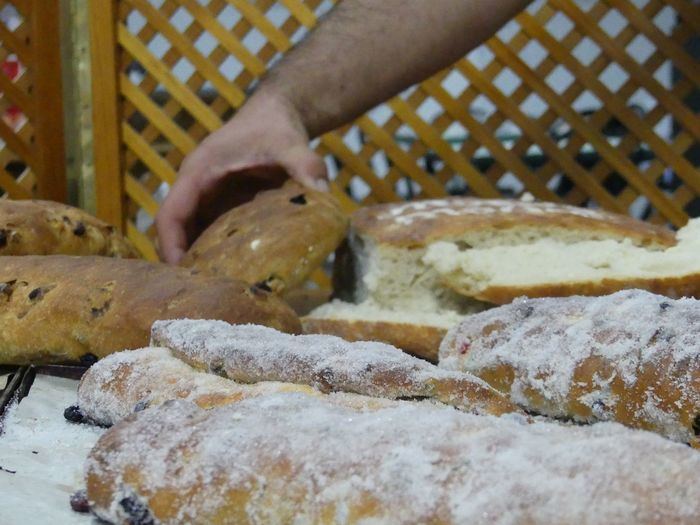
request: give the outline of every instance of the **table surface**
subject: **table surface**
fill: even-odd
[[[27,397],[18,404],[9,408],[4,423],[4,432],[0,438],[0,523],[4,525],[29,525],[50,523],[54,525],[93,525],[97,521],[89,515],[76,513],[70,508],[69,495],[83,487],[83,465],[89,451],[104,430],[90,426],[68,423],[63,417],[63,410],[76,401],[77,380],[38,375]],[[0,384],[4,384],[4,378],[0,376]]]

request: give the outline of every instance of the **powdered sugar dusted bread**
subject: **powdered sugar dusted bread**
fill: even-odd
[[[0,199],[0,255],[50,255],[54,254],[75,255],[97,255],[113,257],[136,257],[137,253],[131,243],[112,226],[75,207],[52,201]]]
[[[580,297],[535,299],[520,299],[510,304],[469,317],[448,333],[440,349],[440,366],[446,369],[470,372],[482,378],[526,409],[550,416],[570,418],[584,422],[614,420],[629,426],[656,431],[672,439],[697,445],[700,432],[700,302],[693,299],[673,300],[644,291],[630,290],[599,298]]]
[[[437,242],[429,247],[423,261],[441,275],[442,282],[460,293],[495,303],[505,303],[520,295],[535,296],[563,296],[575,294],[600,295],[628,288],[642,288],[673,297],[700,296],[700,219],[693,219],[677,233],[677,245],[661,250],[635,245],[632,240],[583,240],[567,243],[555,238],[543,238],[528,244],[493,246],[463,250],[453,242]]]
[[[477,413],[501,414],[515,411],[515,407],[498,392],[482,381],[468,374],[442,370],[431,364],[403,353],[394,347],[376,342],[349,342],[336,337],[319,335],[291,336],[266,327],[251,325],[231,325],[225,322],[176,320],[155,322],[152,329],[152,344],[169,348],[178,357],[195,368],[212,372],[242,383],[255,383],[263,381],[277,381],[309,385],[325,392],[345,392],[392,399],[402,398],[431,399]]]
[[[0,256],[0,364],[20,364],[77,361],[85,354],[93,354],[98,357],[126,349],[135,349],[147,345],[153,320],[170,318],[220,319],[232,322],[254,322],[293,332],[301,331],[299,320],[287,305],[274,295],[238,281],[195,274],[190,270],[138,260],[101,257],[50,256]]]
[[[453,197],[446,199],[371,206],[359,210],[353,215],[348,242],[337,252],[334,285],[336,297],[350,304],[359,304],[356,308],[323,307],[310,313],[305,321],[307,331],[320,331],[344,336],[356,329],[367,334],[385,333],[384,339],[401,348],[431,358],[437,353],[437,345],[415,347],[413,333],[433,335],[452,326],[463,316],[483,310],[495,300],[493,294],[481,294],[459,284],[451,271],[465,254],[515,247],[527,247],[545,239],[562,247],[581,242],[606,242],[616,245],[627,243],[648,250],[660,250],[675,244],[674,234],[669,230],[619,215],[558,204]],[[511,257],[501,263],[517,267],[531,267],[527,258]],[[547,266],[537,265],[531,270],[546,279]],[[500,274],[498,262],[489,261],[487,269]],[[405,330],[403,324],[415,325],[415,330]],[[372,318],[368,319],[364,311],[373,311]]]
[[[696,451],[646,432],[634,431],[609,422],[589,427],[563,427],[549,423],[524,424],[520,418],[476,416],[445,408],[403,403],[381,409],[349,409],[309,396],[289,394],[260,397],[206,411],[184,401],[173,402],[131,416],[102,435],[86,463],[87,495],[94,513],[111,523],[303,524],[451,524],[549,525],[571,523],[610,525],[694,524],[700,514],[699,456]]]
[[[218,376],[197,371],[172,355],[169,349],[149,347],[141,349],[113,354],[99,361],[85,372],[78,387],[78,406],[82,415],[87,421],[105,426],[111,426],[133,413],[160,405],[167,401],[177,399],[190,401],[205,409],[236,402],[246,398],[275,393],[295,392],[310,395],[321,395],[311,387],[286,383],[266,382],[249,385],[239,384]]]
[[[291,181],[281,188],[260,193],[250,202],[235,208],[219,217],[193,244],[183,259],[182,265],[210,274],[238,279],[251,283],[257,283],[278,293],[290,290],[304,282],[313,270],[319,267],[345,236],[348,220],[333,196],[327,193],[311,191]]]

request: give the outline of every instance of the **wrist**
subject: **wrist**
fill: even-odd
[[[277,122],[287,128],[293,128],[298,133],[304,136],[306,142],[310,138],[306,123],[303,117],[303,113],[290,95],[275,87],[263,83],[253,94],[240,109],[239,114],[243,117],[250,117],[256,120],[266,122]]]

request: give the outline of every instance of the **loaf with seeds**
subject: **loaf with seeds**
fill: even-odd
[[[20,364],[77,361],[87,353],[100,357],[116,351],[139,348],[148,344],[151,325],[157,320],[178,318],[219,319],[235,323],[258,323],[289,332],[299,332],[301,328],[299,320],[289,307],[274,295],[239,281],[198,275],[190,270],[137,260],[96,257],[50,256],[0,257],[0,364]]]
[[[113,257],[136,257],[137,253],[131,243],[112,226],[77,208],[51,201],[0,199],[0,256],[11,255],[49,255],[53,254],[76,255],[97,255]]]
[[[327,193],[309,190],[291,181],[281,188],[260,193],[252,201],[237,207],[220,216],[192,245],[182,260],[181,265],[209,274],[234,278],[269,289],[277,294],[289,291],[304,283],[311,273],[320,266],[345,237],[348,220],[334,197]]]

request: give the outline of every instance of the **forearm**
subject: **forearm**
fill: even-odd
[[[310,137],[314,137],[345,123],[379,103],[452,63],[485,40],[528,4],[528,0],[343,0],[305,41],[285,57],[269,74],[258,89],[258,97],[276,99],[298,114]]]

